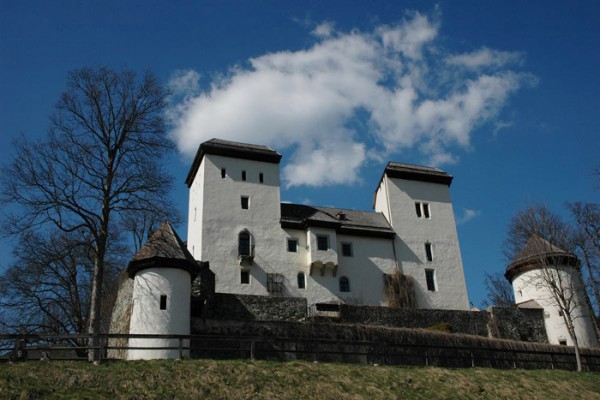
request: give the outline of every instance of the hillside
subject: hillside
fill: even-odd
[[[522,370],[411,368],[365,365],[294,362],[187,360],[183,361],[106,362],[97,367],[86,362],[31,362],[0,365],[0,399],[61,399],[66,398],[89,399],[185,399],[189,398],[218,399],[451,399],[600,399],[600,374],[542,370],[526,371]]]

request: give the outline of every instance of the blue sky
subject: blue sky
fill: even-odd
[[[456,177],[451,189],[470,301],[478,306],[484,297],[483,273],[501,271],[506,265],[501,250],[510,216],[527,206],[542,203],[561,213],[565,201],[599,201],[590,170],[599,163],[600,89],[600,3],[593,1],[569,2],[555,1],[472,1],[450,2],[404,1],[259,1],[187,1],[19,2],[0,0],[0,151],[3,162],[11,159],[11,140],[21,133],[35,138],[45,133],[53,106],[65,85],[66,72],[82,66],[126,66],[141,72],[149,68],[178,95],[170,107],[171,133],[180,150],[167,165],[178,181],[173,196],[183,213],[187,213],[187,189],[183,181],[198,142],[215,136],[270,145],[282,153],[282,200],[343,208],[370,209],[375,187],[387,160],[424,164],[436,164]],[[10,253],[11,241],[2,239],[0,251]],[[186,226],[177,229],[185,238]],[[0,268],[10,261],[4,256]]]

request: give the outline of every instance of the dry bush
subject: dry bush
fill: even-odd
[[[388,301],[388,306],[391,308],[406,308],[417,309],[417,302],[414,287],[414,281],[413,276],[401,274],[398,270],[393,273],[384,275],[385,283],[385,294]]]

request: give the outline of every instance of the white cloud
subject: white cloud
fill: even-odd
[[[460,225],[464,224],[481,215],[481,211],[477,210],[473,210],[465,208],[464,210],[463,208],[463,215],[457,218],[457,224]]]
[[[479,64],[495,65],[497,70],[482,73],[466,61],[474,54],[451,55],[436,41],[440,23],[415,12],[412,17],[395,26],[379,26],[369,33],[334,31],[334,23],[326,22],[316,27],[313,33],[318,39],[313,46],[302,50],[271,53],[249,59],[249,67],[235,67],[220,79],[213,79],[208,89],[198,92],[199,75],[192,70],[176,73],[169,87],[175,92],[167,115],[173,127],[172,133],[181,151],[190,155],[196,151],[198,144],[213,137],[272,146],[280,150],[291,147],[293,154],[284,161],[283,178],[286,186],[348,184],[359,181],[359,172],[366,159],[386,158],[401,149],[416,148],[428,162],[436,165],[457,162],[456,150],[469,148],[474,130],[484,124],[494,122],[510,95],[532,79],[530,75],[501,67],[509,61],[491,63],[493,57],[509,59],[508,53],[484,49],[489,54],[488,58],[480,56]],[[358,131],[352,127],[359,116],[368,119],[361,124],[365,130]]]
[[[334,27],[335,25],[334,23],[329,21],[325,21],[316,26],[314,30],[311,33],[315,36],[321,38],[327,38],[331,37],[334,31]]]
[[[474,69],[479,69],[485,67],[490,67],[499,68],[509,64],[519,64],[523,62],[523,54],[519,52],[498,51],[485,47],[473,52],[449,56],[446,60],[447,64]]]

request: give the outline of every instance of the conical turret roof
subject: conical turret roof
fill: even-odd
[[[133,278],[137,272],[144,269],[161,267],[162,268],[176,268],[183,269],[189,272],[193,279],[198,273],[200,268],[198,263],[187,249],[168,221],[164,221],[159,227],[151,236],[141,249],[134,255],[127,268],[128,275]]]
[[[548,241],[537,235],[532,235],[523,249],[516,258],[515,262],[529,257],[537,257],[541,255],[550,253],[555,254],[570,254],[562,249],[552,244]]]
[[[576,256],[554,245],[545,239],[537,235],[532,235],[516,258],[506,269],[505,276],[511,283],[516,276],[522,273],[533,269],[555,264],[556,262],[560,265],[578,267],[580,262]]]

